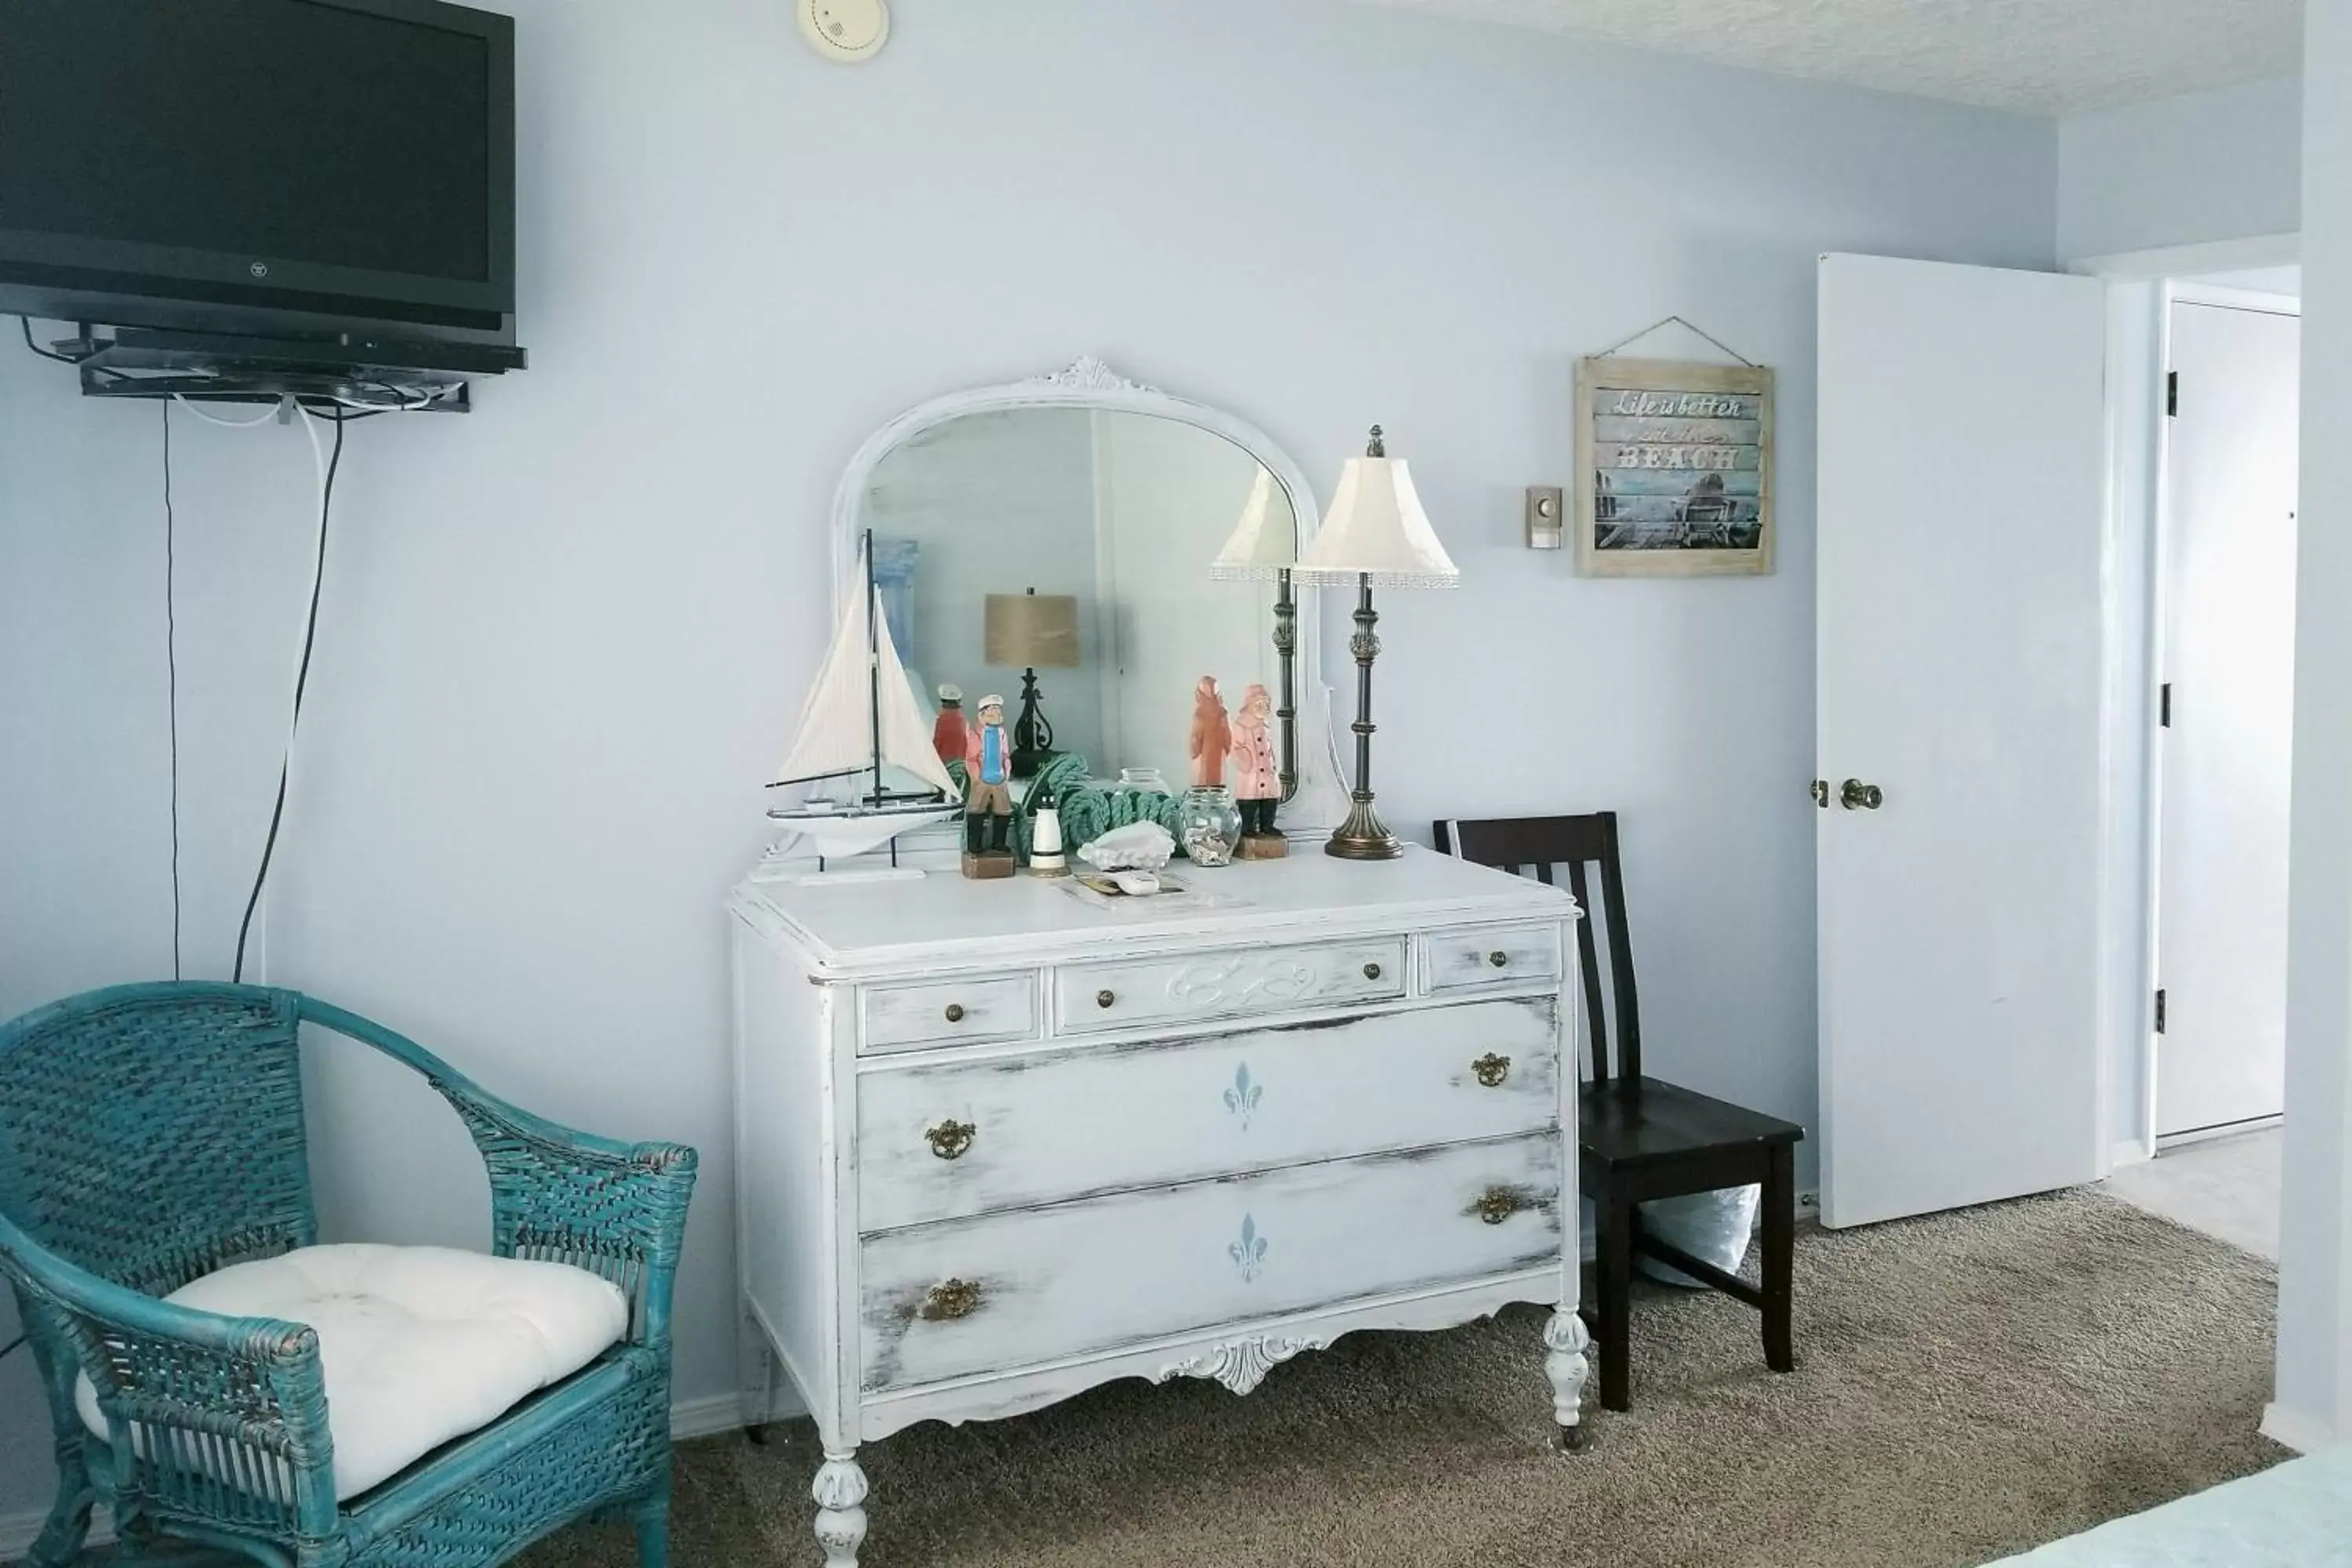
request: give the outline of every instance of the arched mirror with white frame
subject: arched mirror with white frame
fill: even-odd
[[[960,692],[968,713],[989,693],[1003,697],[1009,723],[1034,718],[1026,736],[1039,750],[1084,755],[1097,780],[1153,769],[1179,794],[1188,784],[1196,683],[1213,676],[1228,709],[1238,712],[1252,684],[1264,686],[1276,709],[1288,781],[1279,825],[1293,838],[1326,837],[1348,811],[1322,671],[1316,591],[1291,588],[1292,612],[1283,614],[1284,577],[1271,565],[1235,581],[1211,569],[1246,522],[1258,530],[1254,561],[1278,563],[1306,548],[1320,514],[1303,472],[1267,436],[1232,414],[1128,380],[1090,357],[1050,375],[947,395],[915,406],[874,434],[855,455],[835,492],[833,537],[835,618],[865,577],[862,540],[873,536],[873,575],[890,632],[924,713],[937,711],[943,686]]]

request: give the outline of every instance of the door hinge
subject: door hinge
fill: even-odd
[[[2155,1032],[2160,1035],[2166,1033],[2167,1020],[2167,991],[2159,987],[2155,993],[2154,1023]]]
[[[2172,685],[2168,681],[2160,685],[2159,715],[2159,727],[2169,729],[2172,724]]]
[[[2168,416],[2177,416],[2179,410],[2179,372],[2169,370],[2167,374],[2166,410]]]

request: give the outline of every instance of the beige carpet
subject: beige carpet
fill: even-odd
[[[1553,1452],[1537,1310],[1435,1335],[1360,1334],[1284,1366],[1246,1400],[1209,1384],[1118,1384],[1029,1416],[958,1429],[923,1426],[869,1447],[867,1568],[1267,1568],[1374,1564],[1452,1568],[1973,1564],[2277,1462],[2284,1453],[2254,1432],[2270,1379],[2275,1275],[2262,1260],[2088,1191],[1858,1231],[1801,1237],[1797,1257],[1799,1369],[1778,1378],[1762,1368],[1752,1313],[1718,1298],[1654,1290],[1636,1305],[1633,1413],[1588,1413],[1594,1446],[1579,1456]],[[796,1422],[761,1450],[731,1436],[682,1448],[676,1504],[676,1568],[817,1563],[807,1489],[819,1458],[812,1428]],[[569,1531],[523,1559],[529,1568],[622,1568],[636,1561],[625,1531]]]

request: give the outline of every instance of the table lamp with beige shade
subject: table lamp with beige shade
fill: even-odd
[[[1375,809],[1370,777],[1372,665],[1379,651],[1373,587],[1453,587],[1460,578],[1423,510],[1405,461],[1387,457],[1381,427],[1374,426],[1365,456],[1349,459],[1316,536],[1293,570],[1293,580],[1303,584],[1357,585],[1356,631],[1349,645],[1359,668],[1359,710],[1355,723],[1355,776],[1349,814],[1325,847],[1332,856],[1359,859],[1391,859],[1402,854],[1402,843],[1383,825]]]
[[[1297,786],[1295,722],[1297,717],[1296,641],[1296,607],[1292,575],[1297,561],[1296,523],[1289,499],[1279,489],[1273,474],[1260,465],[1237,524],[1210,567],[1213,579],[1276,583],[1273,642],[1279,661],[1280,689],[1276,714],[1280,725],[1282,752],[1279,774],[1283,799],[1287,800]]]
[[[1036,669],[1076,668],[1080,663],[1077,600],[1074,595],[1038,595],[1033,587],[1023,594],[989,594],[984,601],[983,660],[991,668],[1020,668],[1024,669],[1020,712],[1013,728],[1013,772],[1015,777],[1031,777],[1053,752],[1054,730],[1042,712]]]

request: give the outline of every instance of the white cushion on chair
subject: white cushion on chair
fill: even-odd
[[[304,1248],[270,1259],[239,1264],[199,1279],[165,1298],[171,1302],[226,1316],[271,1318],[307,1325],[318,1333],[339,1500],[367,1491],[444,1444],[485,1426],[528,1395],[579,1371],[627,1332],[628,1305],[617,1286],[585,1270],[560,1263],[509,1259],[444,1248],[338,1244]],[[103,1437],[107,1429],[86,1376],[77,1389],[77,1405],[89,1429]]]

